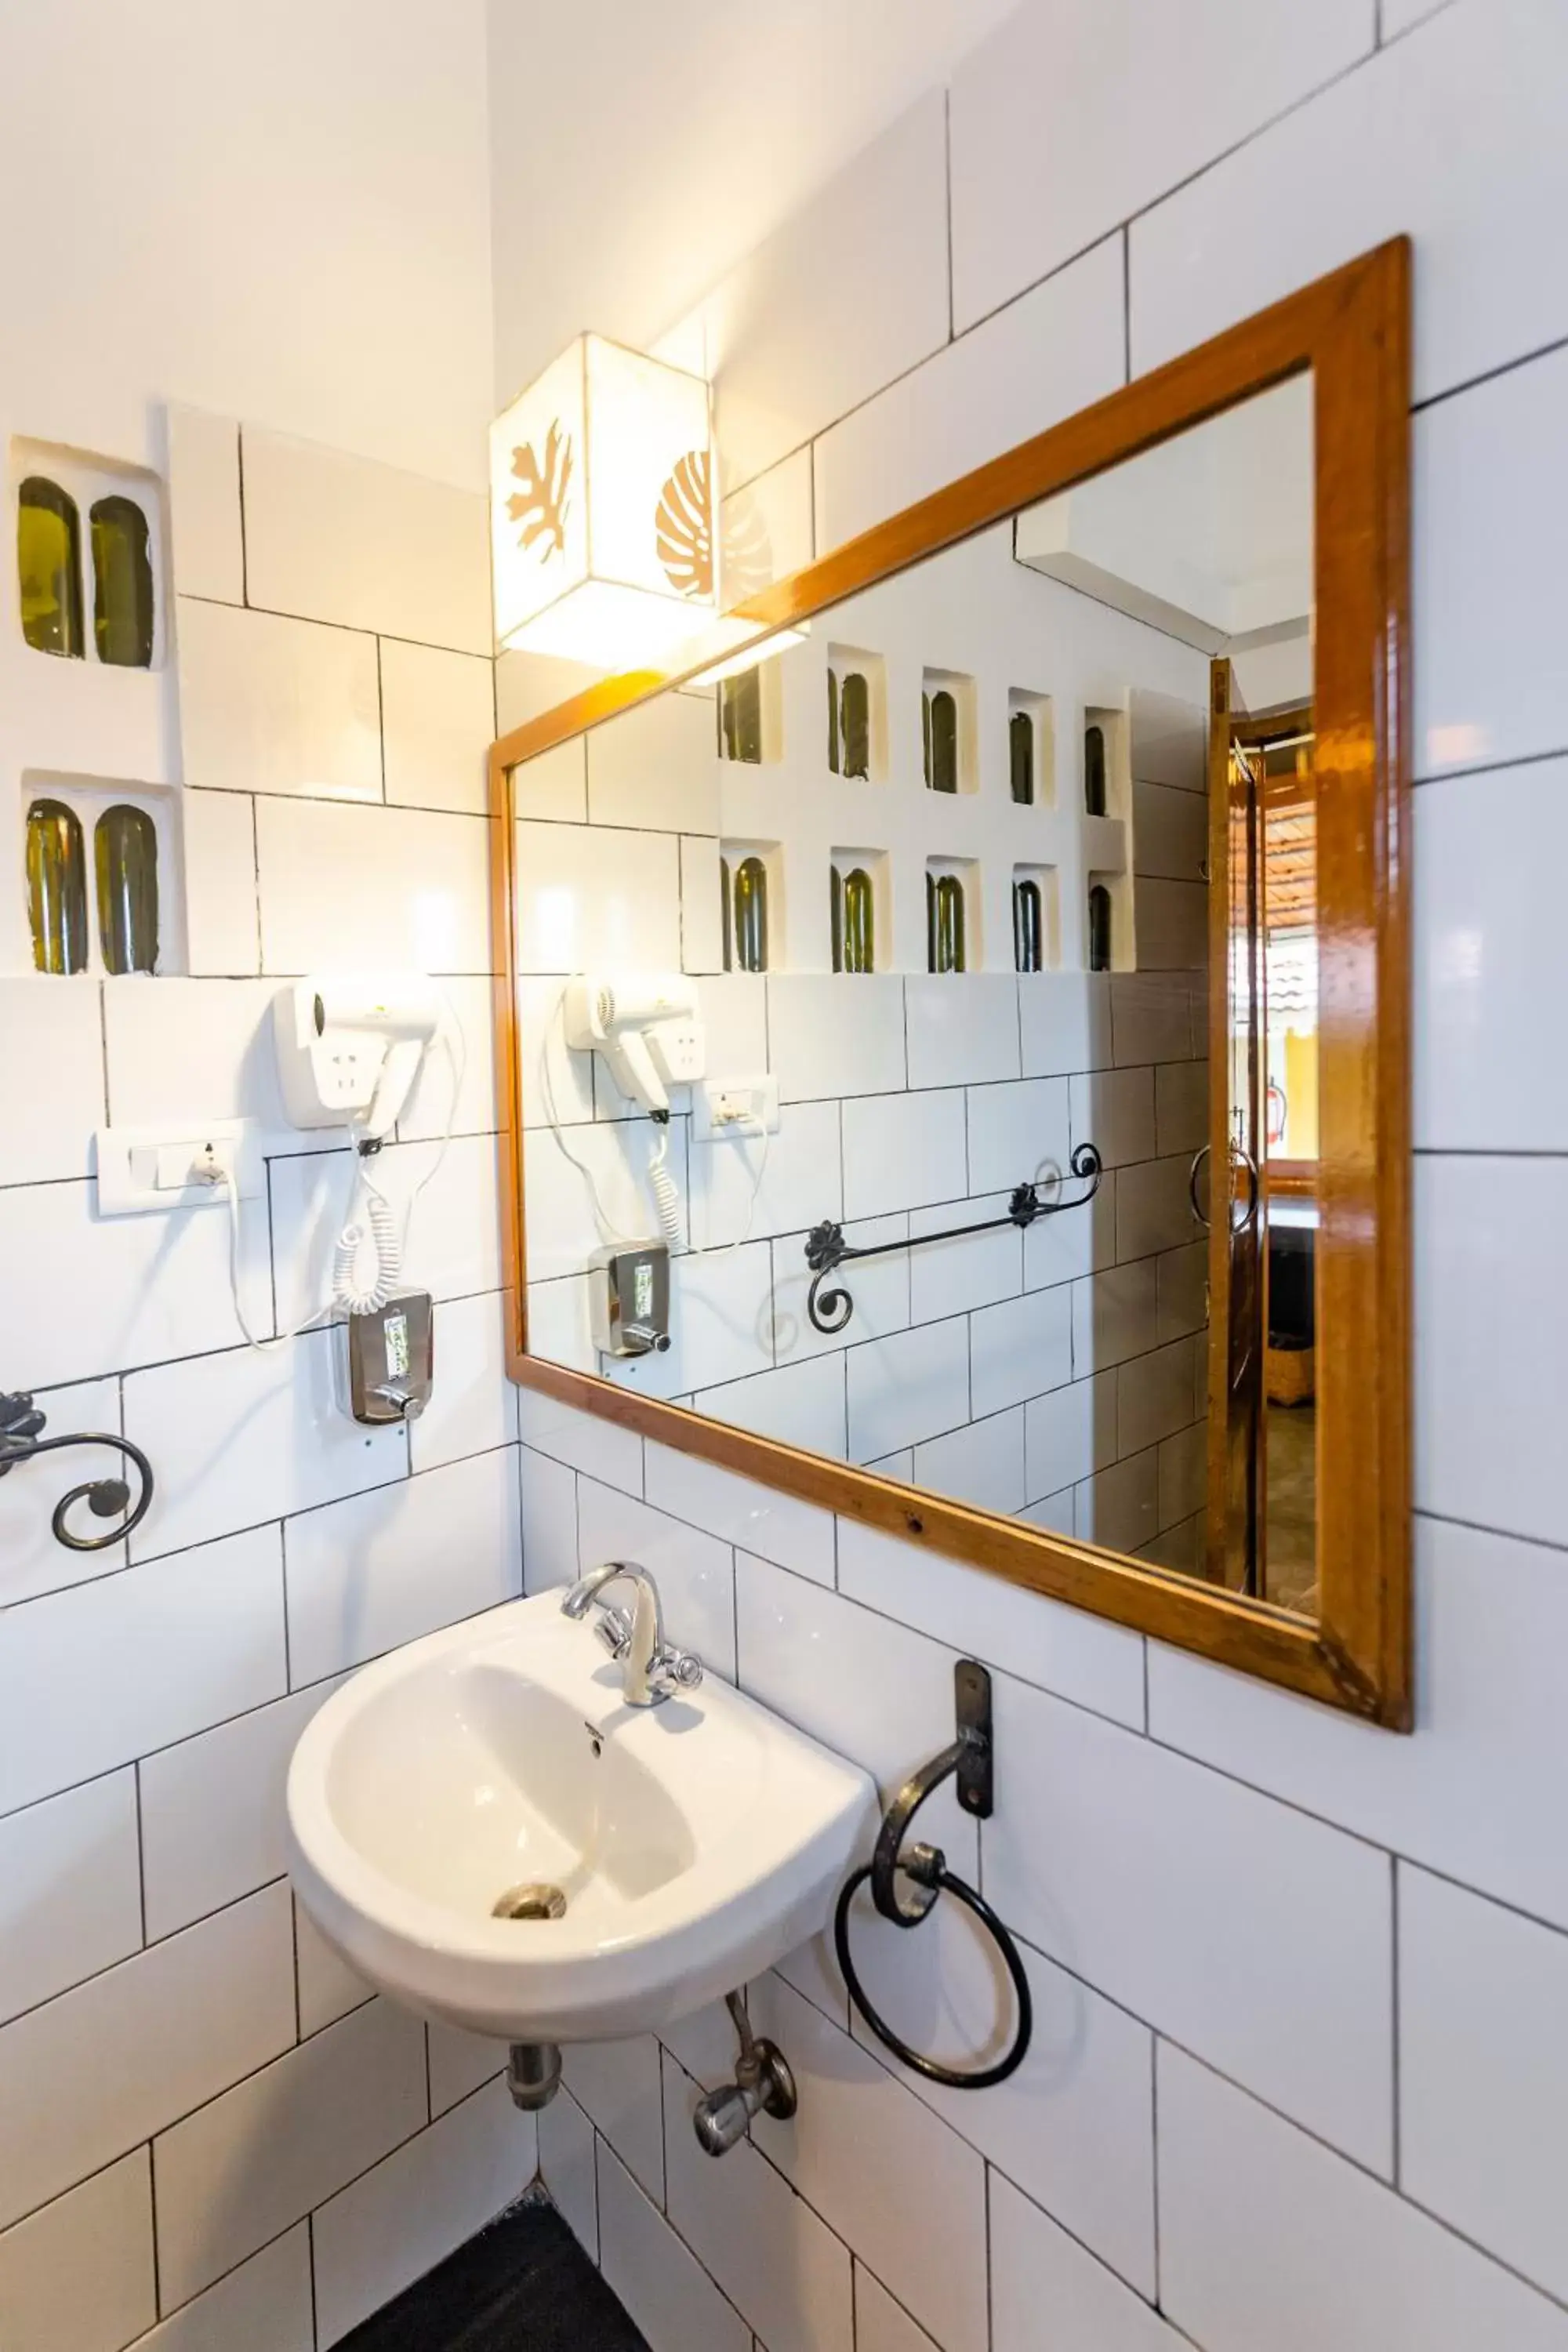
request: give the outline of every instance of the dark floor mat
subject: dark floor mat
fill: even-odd
[[[341,2341],[337,2352],[648,2352],[644,2339],[558,2214],[547,2204],[518,2207]]]

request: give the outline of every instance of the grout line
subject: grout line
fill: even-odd
[[[489,664],[492,669],[498,657],[492,653],[476,652],[470,647],[423,637],[416,638],[390,630],[378,629],[367,624],[342,622],[288,608],[256,604],[247,599],[241,606],[226,598],[207,596],[187,591],[177,591],[180,601],[205,604],[224,610],[252,612],[296,623],[304,627],[326,629],[365,639],[379,637],[389,643]],[[196,787],[219,790],[223,787]]]
[[[245,458],[243,425],[236,422],[236,457],[237,501],[240,533],[241,572],[241,608],[249,609],[248,553],[248,537],[245,482]]]
[[[255,940],[257,961],[257,976],[261,976],[265,964],[265,943],[263,921],[259,849],[259,824],[257,795],[247,795],[249,801],[251,826],[252,881],[252,895],[256,930]]]
[[[299,1907],[290,1885],[289,1898],[290,1945],[295,2014],[295,2046],[300,2046],[303,2038],[301,2032],[303,2010],[300,1958]]]
[[[1468,2235],[1447,2218],[1397,2189],[1389,2179],[1280,2109],[1185,2045],[1162,2034],[1164,2042],[1228,2088],[1334,2158],[1409,2210],[1419,2214],[1446,2235],[1533,2294],[1550,2308],[1568,2312],[1568,2298],[1546,2287],[1480,2240]]]
[[[113,1120],[107,1015],[107,997],[102,980],[94,981],[98,1005],[98,1024],[100,1056],[105,1124],[112,1126]]]
[[[1503,774],[1515,768],[1525,768],[1559,761],[1568,756],[1568,744],[1559,748],[1520,753],[1506,758],[1444,770],[1415,780],[1414,789],[1423,793],[1447,783],[1476,777]]]
[[[378,634],[374,640],[377,701],[377,744],[381,804],[391,805],[387,789],[385,699],[383,664],[383,641]]]
[[[137,1759],[132,1768],[136,1835],[141,1948],[144,1951],[148,1947],[145,1850],[141,1759]]]
[[[1391,1951],[1391,2077],[1392,2099],[1391,2138],[1393,2187],[1401,2193],[1403,2165],[1402,2129],[1402,2023],[1401,2015],[1400,1866],[1394,1855],[1389,1855]]]
[[[1152,2297],[1153,2308],[1163,2312],[1163,2295],[1161,2206],[1158,2034],[1151,2031],[1148,2050],[1150,2075],[1150,2107],[1152,2165],[1151,2179],[1152,2200],[1151,2211],[1154,2293]]]
[[[74,1980],[7,2017],[0,2027],[0,2035],[11,2026],[37,2014],[58,2002],[64,2001],[89,1985],[97,1983],[159,1951],[180,1937],[195,1930],[289,1882],[286,1874],[279,1874],[237,1895],[233,1895],[194,1918],[183,1921],[179,1926],[144,1942],[138,1948]]]
[[[952,173],[952,157],[951,89],[950,86],[943,90],[944,205],[946,292],[947,296],[947,341],[950,346],[955,338]]]
[[[1568,351],[1568,336],[1564,336],[1504,361],[1470,377],[1412,402],[1411,415],[1421,415],[1451,400],[1487,385],[1541,361]]]
[[[320,2326],[316,2270],[316,2251],[314,2242],[314,2209],[304,2216],[307,2234],[308,2267],[310,2283],[311,2342],[313,2346],[320,2346]]]
[[[153,2143],[151,2138],[145,2145],[149,2194],[154,2312],[161,2317],[163,2314],[162,2270],[156,2179]]]
[[[332,1668],[330,1672],[295,1688],[283,1690],[233,1715],[222,1717],[176,1739],[163,1742],[160,1748],[150,1750],[141,1760],[146,1761],[151,1756],[170,1752],[214,1731],[229,1727],[310,1690],[324,1690],[326,1685],[344,1679],[359,1670],[361,1666],[373,1664],[407,1643],[398,1643],[371,1657]],[[0,1817],[0,1821],[9,1820],[127,1769],[133,1759],[126,1759],[116,1764],[89,1774],[79,1780],[69,1782],[7,1809]],[[500,1609],[513,1606],[519,1596],[513,1594],[483,1609],[451,1619],[444,1625],[432,1628],[433,1632],[447,1631],[456,1625],[477,1622]],[[242,1896],[231,1898],[231,1902],[246,1899]],[[226,1904],[217,1908],[231,1907]]]

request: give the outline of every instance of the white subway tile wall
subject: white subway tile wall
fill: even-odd
[[[132,1546],[79,1557],[51,1540],[47,1517],[67,1486],[116,1466],[107,1452],[58,1457],[0,1485],[0,2341],[20,2352],[321,2351],[521,2195],[537,2169],[537,2134],[496,2081],[502,2052],[386,2010],[295,1908],[285,1874],[284,1781],[294,1740],[342,1672],[363,1657],[522,1590],[516,1392],[503,1378],[483,776],[494,725],[483,502],[470,494],[247,428],[243,513],[237,425],[184,409],[170,427],[190,978],[0,982],[0,1285],[11,1341],[4,1383],[37,1386],[51,1430],[123,1430],[155,1463],[158,1501]],[[429,1173],[451,1112],[452,1140],[411,1225],[408,1272],[437,1292],[437,1391],[416,1438],[358,1429],[333,1404],[329,1335],[311,1332],[264,1358],[238,1343],[220,1209],[100,1221],[93,1196],[91,1132],[104,1123],[239,1117],[258,1123],[269,1159],[268,1195],[243,1204],[241,1279],[252,1328],[286,1330],[320,1310],[351,1171],[340,1138],[291,1129],[279,1097],[269,1032],[277,974],[413,964],[438,971],[458,1034],[457,1061],[434,1051],[383,1164],[399,1198]]]
[[[1560,826],[1550,787],[1566,758],[1560,514],[1568,274],[1538,226],[1562,210],[1568,54],[1557,0],[1189,0],[1173,13],[1032,0],[867,151],[703,308],[725,474],[747,478],[784,546],[819,553],[973,461],[1390,233],[1416,236],[1418,1728],[1408,1741],[1365,1728],[522,1393],[500,1375],[485,976],[490,962],[481,794],[488,728],[483,516],[471,495],[190,410],[171,429],[190,981],[0,984],[0,1266],[21,1343],[8,1374],[46,1390],[53,1426],[124,1426],[163,1479],[132,1559],[106,1554],[87,1577],[46,1536],[61,1489],[43,1467],[0,1487],[0,2337],[31,2352],[319,2352],[510,2200],[539,2163],[561,2209],[658,2352],[1568,2352],[1568,2281],[1560,2246],[1568,1875],[1552,1791],[1562,1778],[1563,1499],[1551,1332],[1563,1119],[1544,1010],[1560,992],[1542,879]],[[297,1920],[281,1873],[280,1773],[291,1739],[355,1658],[576,1569],[600,1549],[641,1545],[657,1562],[679,1633],[718,1670],[893,1784],[948,1737],[953,1660],[986,1657],[996,1675],[1003,1777],[994,1817],[933,1803],[931,1829],[1026,1946],[1037,2009],[1029,2065],[1003,2092],[935,2093],[847,2019],[843,1989],[820,1941],[752,1996],[801,2072],[798,2122],[701,2158],[689,2124],[695,2076],[730,2061],[722,2014],[569,2063],[537,2136],[492,2080],[500,2052],[421,2027],[364,1990]],[[1149,1007],[1071,971],[1017,989],[1016,1053],[907,1030],[896,975],[858,982],[852,1025],[830,981],[729,984],[734,1057],[773,1066],[787,1107],[811,1104],[821,1198],[782,1149],[765,1230],[793,1235],[847,1202],[838,1098],[929,1090],[918,1153],[958,1151],[963,1180],[929,1192],[922,1167],[906,1209],[933,1216],[1024,1174],[1015,1138],[1049,1115],[1064,1147],[1091,1132],[1119,1169],[1094,1213],[903,1300],[935,1332],[1071,1284],[1072,1312],[1106,1365],[1073,1388],[1009,1393],[1011,1342],[995,1350],[963,1466],[998,1493],[1019,1456],[1031,1509],[1081,1532],[1157,1508],[1177,1345],[1200,1321],[1157,1169],[1186,1150],[1192,1108],[1169,1038],[1150,1042]],[[345,1171],[275,1129],[278,1109],[258,1041],[270,980],[320,965],[421,964],[447,976],[470,1055],[458,1135],[473,1141],[414,1234],[440,1296],[442,1372],[413,1445],[344,1435],[315,1349],[252,1359],[233,1325],[220,1216],[98,1225],[87,1137],[114,1118],[241,1111],[269,1129],[273,1186],[246,1246],[247,1304],[268,1328],[318,1302],[318,1230]],[[526,959],[682,961],[679,877],[708,834],[701,781],[672,773],[631,815],[626,777],[559,761],[522,812]],[[702,1402],[724,1418],[919,1475],[957,1363],[876,1360],[868,1278],[864,1370],[840,1347],[731,1378],[721,1362]],[[994,1981],[965,1929],[855,1933],[895,2015],[953,2057],[995,2045]],[[445,1124],[434,1069],[397,1151],[424,1152]],[[593,1080],[552,1048],[564,1117],[594,1117]],[[503,664],[503,716],[556,699]],[[733,1188],[682,1187],[729,1241]]]
[[[1028,0],[952,76],[948,212],[936,227],[907,194],[929,115],[874,145],[703,305],[727,476],[740,481],[809,439],[817,555],[1016,437],[1398,229],[1416,236],[1417,389],[1416,486],[1418,776],[1416,944],[1419,1692],[1415,1736],[1396,1739],[846,1522],[802,1555],[747,1530],[779,1504],[659,1448],[524,1400],[522,1491],[549,1485],[527,1570],[544,1584],[580,1558],[574,1487],[602,1478],[734,1545],[740,1684],[891,1783],[946,1736],[952,1658],[977,1654],[996,1673],[1003,1786],[981,1840],[984,1887],[1025,1942],[1037,2007],[1036,2053],[1005,2090],[968,2098],[902,2078],[984,2166],[987,2222],[977,2242],[962,2188],[889,2099],[897,2064],[856,2027],[820,1941],[752,1994],[804,2074],[802,2116],[711,2168],[690,2153],[691,2074],[716,2080],[730,2056],[721,2016],[690,2021],[666,2037],[664,2204],[650,2176],[649,2097],[587,2100],[570,2127],[571,2218],[655,2344],[727,2335],[729,2303],[765,2352],[922,2352],[970,2343],[975,2246],[987,2264],[991,2352],[1317,2352],[1402,2341],[1568,2352],[1568,2283],[1558,2242],[1568,1889],[1550,1791],[1561,1778],[1560,1658],[1568,1632],[1550,1307],[1563,1136],[1542,1009],[1560,993],[1545,898],[1568,719],[1561,692],[1562,573],[1546,557],[1567,477],[1559,394],[1568,302],[1560,258],[1534,253],[1531,225],[1560,207],[1568,119],[1561,11],[1547,0],[1341,0],[1320,11],[1203,0],[1165,14]],[[1173,1214],[1168,1167],[1192,1152],[1202,1073],[1138,986],[1062,970],[1020,984],[1017,1066],[964,1068],[939,1025],[895,1019],[891,979],[857,983],[856,1023],[840,1024],[831,981],[798,970],[769,981],[769,1054],[786,1106],[858,1097],[815,1215],[886,1212],[864,1171],[883,1150],[911,1224],[941,1223],[942,1088],[967,1087],[965,1200],[994,1199],[1061,1088],[1058,1155],[1090,1133],[1116,1167],[1089,1218],[1054,1221],[1026,1236],[1022,1291],[1072,1284],[1079,1338],[1109,1370],[1025,1399],[1026,1488],[1053,1525],[1126,1528],[1183,1488],[1176,1413],[1202,1309],[1201,1265]],[[940,1366],[879,1358],[868,1319],[846,1396],[819,1355],[704,1397],[724,1417],[879,1456],[894,1475],[936,1472],[921,1414]],[[863,1962],[890,2011],[952,2060],[998,2046],[995,1976],[961,1927],[903,1937],[857,1913]],[[1014,1310],[1016,1246],[911,1262],[914,1322]],[[901,310],[878,278],[874,383],[837,324],[871,225],[905,194],[884,274],[906,273]],[[1004,1479],[1016,1342],[999,1323],[981,1449],[942,1476]],[[1181,873],[1182,835],[1152,756],[1139,818],[1151,873]],[[921,305],[945,238],[954,336],[935,338]],[[917,1146],[902,1150],[880,1103],[931,1088]],[[815,2137],[843,2101],[849,2168]],[[597,2200],[584,2193],[584,2114],[597,2140]],[[936,1821],[956,1866],[973,1830]]]

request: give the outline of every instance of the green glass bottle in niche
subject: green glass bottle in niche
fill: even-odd
[[[107,666],[151,667],[154,630],[154,599],[148,523],[142,509],[128,496],[111,495],[93,503],[89,520],[94,578],[94,629],[98,658]]]
[[[868,780],[869,775],[869,693],[868,678],[861,673],[848,672],[843,679],[840,697],[839,747],[842,774],[847,779]]]
[[[957,703],[953,695],[943,688],[922,697],[922,720],[926,754],[925,781],[931,790],[945,793],[956,793],[958,787]]]
[[[875,969],[874,897],[870,877],[864,869],[856,866],[843,877],[841,926],[842,942],[842,971],[853,974],[869,973]]]
[[[1019,710],[1012,714],[1009,723],[1009,755],[1011,794],[1015,803],[1031,805],[1034,800],[1034,723],[1029,712]]]
[[[1013,892],[1013,909],[1016,969],[1021,972],[1038,972],[1043,967],[1041,891],[1037,883],[1028,878],[1015,881]]]
[[[722,969],[727,972],[733,969],[733,949],[731,885],[731,870],[728,860],[721,858],[720,862],[722,950]]]
[[[744,858],[737,869],[734,884],[734,955],[736,966],[742,971],[762,972],[768,969],[767,872],[762,859],[754,856]]]
[[[88,959],[88,917],[85,851],[82,827],[74,812],[65,803],[41,798],[29,804],[26,824],[26,875],[34,963],[38,971],[59,975],[79,973],[86,970]]]
[[[105,968],[111,974],[155,971],[159,942],[158,843],[153,821],[145,811],[118,803],[100,814],[94,831],[94,857],[100,937]]]
[[[1089,922],[1089,969],[1093,971],[1109,971],[1111,968],[1111,903],[1109,890],[1105,886],[1097,884],[1089,888],[1088,904]]]
[[[829,866],[830,928],[832,968],[836,974],[844,971],[843,953],[843,893],[842,879],[837,866]]]
[[[963,884],[952,875],[927,876],[928,929],[928,966],[933,973],[963,972],[965,968],[965,909]]]
[[[829,772],[839,773],[840,764],[839,734],[839,682],[830,667],[827,673],[828,761]]]
[[[761,669],[753,667],[738,675],[720,681],[718,704],[721,755],[732,761],[759,764],[763,759]]]
[[[29,477],[21,483],[18,496],[17,557],[21,619],[25,642],[36,650],[67,657],[83,657],[84,648],[79,514],[75,501],[54,483],[42,477]]]
[[[1092,816],[1104,816],[1107,813],[1107,788],[1105,740],[1103,730],[1097,723],[1086,727],[1084,742],[1085,793],[1086,812]]]

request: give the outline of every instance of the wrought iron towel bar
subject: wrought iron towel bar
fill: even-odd
[[[105,1446],[118,1451],[137,1472],[140,1490],[133,1504],[129,1482],[113,1478],[89,1480],[70,1489],[58,1503],[51,1516],[51,1530],[61,1546],[77,1552],[94,1552],[110,1548],[137,1527],[147,1513],[153,1496],[154,1478],[150,1460],[137,1445],[113,1433],[94,1432],[45,1438],[46,1416],[26,1392],[0,1392],[0,1477],[38,1455],[81,1445]],[[101,1535],[89,1537],[73,1532],[65,1522],[73,1506],[85,1499],[89,1512],[99,1519],[121,1518],[121,1523]]]
[[[993,1230],[1010,1223],[1024,1229],[1040,1218],[1087,1205],[1098,1191],[1102,1172],[1100,1155],[1093,1143],[1085,1141],[1070,1153],[1069,1170],[1087,1188],[1068,1199],[1041,1197],[1062,1184],[1061,1177],[1037,1179],[1015,1187],[1006,1214],[967,1225],[866,1246],[853,1246],[845,1242],[842,1223],[826,1221],[812,1229],[805,1244],[805,1260],[814,1276],[807,1296],[807,1316],[815,1329],[828,1336],[845,1328],[854,1313],[854,1299],[842,1285],[822,1287],[840,1265]]]

